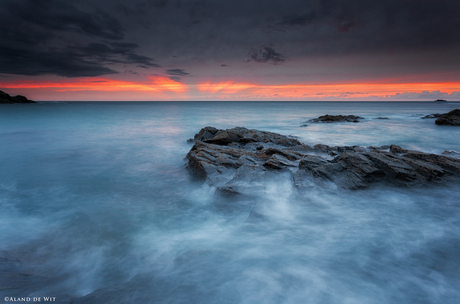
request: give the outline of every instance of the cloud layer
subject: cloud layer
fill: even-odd
[[[451,0],[391,0],[379,1],[357,0],[295,0],[281,1],[243,0],[225,1],[203,0],[91,0],[72,2],[61,0],[3,0],[0,9],[0,73],[26,75],[56,75],[68,77],[97,76],[132,71],[131,75],[138,73],[157,74],[162,72],[154,69],[162,66],[164,75],[176,80],[191,74],[197,77],[206,65],[208,77],[213,77],[212,66],[218,75],[243,74],[234,70],[247,64],[260,77],[267,75],[302,75],[320,60],[345,62],[367,57],[365,77],[386,73],[395,76],[460,70],[460,32],[460,2]],[[319,77],[350,74],[363,69],[363,65],[354,63],[353,69],[340,67],[316,68],[313,73]],[[310,68],[293,70],[289,64]]]
[[[49,74],[70,77],[95,76],[118,73],[109,66],[117,63],[138,65],[144,67],[159,67],[157,63],[153,63],[153,59],[136,53],[137,44],[133,43],[122,42],[124,35],[124,30],[117,18],[99,9],[94,9],[87,12],[81,10],[67,2],[56,0],[39,1],[29,0],[20,0],[16,1],[4,0],[0,9],[0,72],[8,74],[36,75]]]

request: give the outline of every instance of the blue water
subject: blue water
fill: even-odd
[[[307,193],[299,193],[284,175],[267,182],[264,189],[255,190],[252,196],[225,198],[216,194],[213,188],[190,175],[186,169],[184,157],[192,146],[185,141],[207,125],[222,128],[241,126],[296,136],[306,144],[353,145],[376,146],[392,144],[433,153],[460,149],[460,127],[436,126],[433,119],[420,119],[421,114],[444,113],[460,106],[454,103],[370,103],[196,102],[156,102],[152,103],[48,103],[25,105],[0,105],[0,297],[55,297],[58,302],[79,303],[460,303],[460,193],[458,184],[440,185],[414,189],[374,187],[366,190],[350,191],[316,188]],[[307,120],[326,114],[353,114],[363,116],[365,121],[358,123],[300,125]],[[250,212],[256,207],[257,216]]]

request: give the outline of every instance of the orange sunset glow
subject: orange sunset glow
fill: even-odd
[[[246,91],[256,94],[260,94],[268,96],[279,96],[279,98],[296,98],[311,97],[322,98],[327,97],[350,98],[362,98],[371,96],[382,97],[382,98],[404,92],[419,93],[425,91],[440,91],[450,94],[460,90],[460,82],[450,83],[368,83],[334,84],[315,84],[271,85],[261,85],[245,83],[224,82],[212,84],[207,82],[197,86],[200,91],[223,95]]]
[[[166,77],[157,76],[149,77],[150,82],[139,83],[128,81],[107,79],[105,78],[82,78],[72,82],[68,81],[62,82],[40,81],[20,81],[8,83],[0,83],[0,87],[15,89],[21,88],[24,89],[34,89],[43,88],[54,89],[57,91],[80,91],[84,90],[97,91],[147,91],[169,91],[181,93],[188,90],[187,86],[179,82],[174,81]]]
[[[36,80],[0,82],[0,88],[23,90],[40,90],[44,92],[55,92],[59,93],[84,91],[89,92],[105,92],[104,98],[98,97],[94,100],[116,100],[120,93],[131,94],[132,100],[184,100],[215,99],[238,100],[242,99],[255,100],[322,100],[326,99],[349,100],[357,100],[369,98],[375,98],[384,100],[390,98],[395,98],[404,93],[420,94],[424,92],[438,91],[442,94],[457,94],[460,90],[460,82],[430,83],[392,83],[390,79],[382,83],[346,83],[324,84],[293,84],[273,85],[231,81],[217,82],[205,81],[195,84],[188,84],[170,79],[162,76],[149,76],[146,81],[138,81],[116,80],[108,78],[82,78],[69,81],[44,81]]]

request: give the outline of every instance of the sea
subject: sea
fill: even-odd
[[[275,176],[249,195],[224,197],[205,181],[195,177],[187,170],[185,156],[193,145],[186,142],[207,125],[224,129],[238,126],[294,136],[306,144],[378,146],[396,144],[404,148],[440,154],[446,150],[460,151],[460,127],[435,125],[434,119],[421,119],[423,115],[446,112],[460,107],[460,103],[439,102],[176,102],[42,102],[38,104],[0,105],[0,302],[112,303],[274,303],[338,303],[343,304],[402,303],[460,303],[460,185],[455,183],[413,188],[375,186],[362,190],[317,187],[300,193],[285,175]],[[303,124],[310,119],[326,114],[358,115],[365,118],[360,123]]]

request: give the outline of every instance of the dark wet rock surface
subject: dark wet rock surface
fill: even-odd
[[[309,120],[308,122],[315,123],[325,123],[344,122],[358,122],[364,118],[359,116],[351,115],[330,115],[326,114],[317,118]]]
[[[378,117],[376,119],[383,120],[387,120],[390,118],[386,117]]]
[[[11,96],[8,94],[2,91],[0,91],[0,104],[6,104],[25,103],[37,103],[34,101],[30,100],[23,96],[19,95],[15,96]]]
[[[460,175],[460,160],[453,157],[408,150],[395,145],[376,147],[346,146],[331,146],[320,144],[311,147],[290,136],[238,127],[226,130],[220,130],[210,127],[205,127],[193,138],[194,144],[187,156],[188,168],[197,176],[204,178],[224,194],[249,193],[255,187],[264,187],[264,182],[274,176],[281,173],[288,175],[297,188],[306,188],[330,184],[347,189],[356,189],[365,188],[373,184],[382,184],[396,186],[419,186],[431,183],[441,183],[457,179]]]
[[[460,126],[460,109],[456,109],[442,115],[434,122],[438,125],[445,125],[456,126]]]

